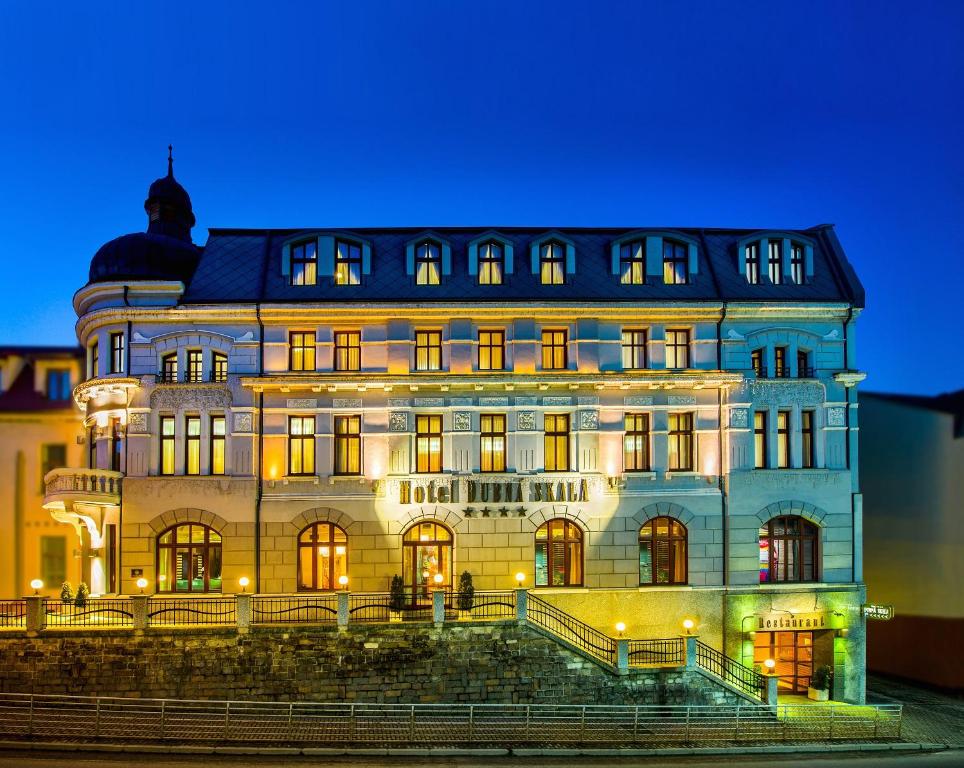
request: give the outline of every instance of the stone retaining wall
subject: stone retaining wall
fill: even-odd
[[[150,630],[142,633],[114,630],[69,631],[53,630],[34,637],[21,633],[0,635],[0,692],[158,698],[339,701],[401,703],[467,702],[476,703],[690,704],[736,703],[736,696],[697,673],[679,669],[635,670],[621,677],[572,652],[530,628],[511,623],[473,623],[435,628],[430,625],[354,625],[344,632],[328,627],[255,628],[243,635],[232,629]]]

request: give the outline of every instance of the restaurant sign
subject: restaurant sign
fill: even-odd
[[[894,610],[893,605],[869,604],[864,604],[863,609],[865,617],[872,620],[889,620],[893,618],[894,614]]]
[[[829,628],[826,611],[800,613],[778,612],[757,615],[757,629],[761,631],[782,631],[817,630]]]

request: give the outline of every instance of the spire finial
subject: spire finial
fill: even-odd
[[[170,143],[168,147],[169,152],[168,161],[168,177],[173,177],[173,154],[172,156],[173,147]]]

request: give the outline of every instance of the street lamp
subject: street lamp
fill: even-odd
[[[44,582],[40,579],[33,579],[30,583],[31,588],[35,590],[34,594],[39,596],[39,590],[44,587]]]
[[[525,574],[522,572],[517,572],[515,575],[515,579],[519,588],[522,587],[525,580]]]
[[[338,581],[339,586],[343,589],[347,590],[348,582],[349,580],[347,575],[343,575],[339,576]]]
[[[140,594],[144,594],[144,589],[147,587],[148,583],[145,578],[142,577],[136,580],[136,585],[140,590]]]
[[[245,576],[239,577],[239,585],[241,586],[243,594],[246,591],[246,587],[250,584],[250,580]]]
[[[619,637],[622,638],[625,631],[626,627],[625,623],[620,621],[615,624],[615,628],[617,632]]]
[[[683,622],[683,627],[687,635],[691,635],[695,625],[693,619],[685,619]]]

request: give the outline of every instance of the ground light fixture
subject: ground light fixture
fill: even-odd
[[[348,582],[349,580],[347,575],[343,575],[339,576],[338,581],[339,586],[343,589],[347,590]]]
[[[30,587],[34,589],[34,594],[39,596],[39,590],[43,588],[44,582],[40,579],[33,579],[30,583]]]
[[[620,621],[615,624],[615,628],[620,638],[622,637],[626,629],[625,623]]]
[[[243,576],[239,578],[239,584],[242,588],[242,592],[246,592],[246,588],[250,583],[249,577]]]
[[[691,619],[685,619],[682,624],[686,634],[691,635],[696,623]]]
[[[518,587],[522,587],[525,580],[525,574],[522,572],[518,572],[515,574],[515,578]]]
[[[140,590],[140,594],[144,594],[144,591],[148,584],[147,580],[142,577],[136,580],[136,585]]]
[[[767,674],[773,674],[776,664],[775,659],[769,658],[763,661],[763,665]]]

